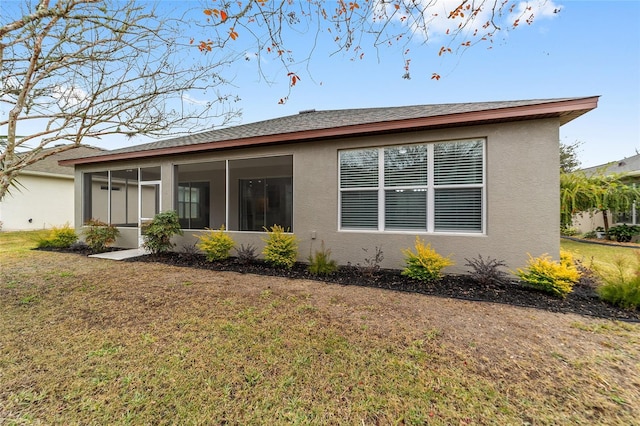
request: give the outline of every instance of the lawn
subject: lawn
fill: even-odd
[[[0,424],[437,424],[636,424],[640,414],[640,325],[522,308],[291,279],[191,269],[152,263],[119,263],[76,255],[26,250],[24,241],[33,245],[33,234],[4,234],[0,238]]]
[[[640,249],[634,249],[630,247],[619,247],[588,243],[562,239],[561,242],[561,248],[575,254],[582,262],[586,266],[605,274],[618,276],[621,270],[623,274],[630,275],[637,269],[636,265],[640,262]]]

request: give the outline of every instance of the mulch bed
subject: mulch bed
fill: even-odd
[[[379,269],[374,271],[354,266],[343,266],[335,273],[324,276],[313,275],[307,269],[307,265],[298,262],[291,270],[274,268],[259,260],[246,264],[241,264],[234,258],[219,262],[208,262],[203,254],[191,253],[163,253],[155,255],[149,255],[128,259],[132,262],[158,262],[183,267],[190,267],[211,270],[275,276],[296,279],[308,279],[344,285],[354,285],[467,300],[498,303],[533,308],[562,313],[571,313],[630,322],[640,322],[640,312],[636,310],[627,310],[613,306],[599,299],[593,281],[587,277],[574,286],[573,290],[564,300],[528,287],[516,280],[500,283],[483,284],[466,275],[446,275],[436,282],[424,283],[402,276],[398,270]]]

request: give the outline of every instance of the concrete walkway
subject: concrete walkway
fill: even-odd
[[[118,261],[135,257],[141,256],[149,253],[148,251],[142,248],[138,248],[134,249],[130,249],[101,253],[88,256],[94,258],[109,259]]]

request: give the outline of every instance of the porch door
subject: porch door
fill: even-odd
[[[160,212],[161,200],[161,182],[159,179],[159,167],[158,169],[157,180],[142,180],[145,176],[155,178],[155,173],[149,173],[156,170],[141,169],[141,179],[139,182],[138,201],[139,209],[139,220],[138,227],[139,231],[138,236],[139,246],[141,247],[144,241],[143,238],[145,228],[153,219],[156,214]]]

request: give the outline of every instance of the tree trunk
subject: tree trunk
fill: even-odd
[[[608,216],[607,210],[602,210],[604,227],[605,233],[605,239],[609,240],[610,238],[608,234],[609,229],[609,225]]]

